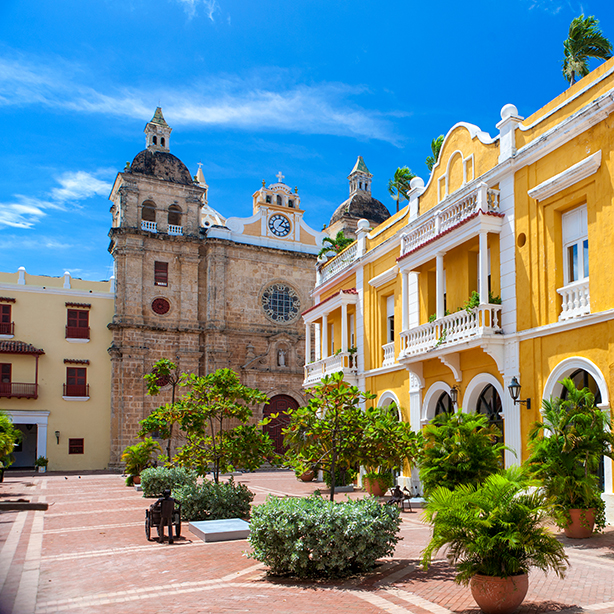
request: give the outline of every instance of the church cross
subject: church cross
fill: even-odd
[[[280,172],[275,176],[278,178],[278,182],[281,183],[284,181],[282,180],[286,177]]]

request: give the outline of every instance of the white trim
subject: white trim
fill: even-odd
[[[393,365],[386,367],[377,368],[362,372],[360,373],[365,377],[372,377],[389,373],[402,370],[407,371],[406,367],[397,363]]]
[[[338,294],[329,299],[325,299],[302,316],[305,323],[313,323],[323,316],[328,314],[344,305],[356,305],[358,302],[358,294],[348,293],[342,291]]]
[[[81,344],[90,342],[90,339],[76,338],[66,338],[65,340],[70,343]]]
[[[10,339],[14,338],[14,335],[2,334],[0,334],[0,339]]]
[[[6,289],[14,292],[45,293],[57,295],[63,295],[69,297],[79,297],[102,298],[113,300],[115,296],[113,292],[106,293],[100,292],[92,292],[85,290],[76,290],[72,289],[69,291],[63,288],[50,287],[32,286],[13,284],[0,283],[0,289]],[[94,283],[108,283],[106,282],[91,282]]]
[[[559,392],[555,394],[557,385],[560,380],[569,375],[574,371],[581,369],[587,372],[594,378],[602,397],[602,401],[599,407],[603,409],[609,408],[610,404],[609,398],[609,394],[606,380],[601,371],[593,362],[586,358],[580,356],[576,356],[565,359],[556,365],[552,370],[545,383],[542,396],[542,400],[548,400],[555,396],[559,396]]]
[[[89,396],[83,397],[75,397],[63,396],[62,399],[66,401],[76,401],[80,402],[87,401],[91,398]]]
[[[422,405],[422,412],[421,423],[425,424],[431,421],[435,414],[435,410],[437,401],[443,392],[446,392],[450,396],[451,387],[446,383],[442,381],[435,381],[429,388],[424,397]]]
[[[41,456],[47,457],[47,436],[48,418],[51,411],[43,410],[4,410],[7,415],[11,418],[14,424],[37,424],[37,441],[36,454],[37,458]]]
[[[528,195],[535,200],[542,201],[559,192],[592,175],[600,168],[602,156],[601,149],[598,152],[573,165],[565,170],[538,185],[528,191]]]
[[[498,379],[489,373],[482,373],[475,376],[469,383],[466,388],[463,396],[462,407],[464,412],[468,412],[468,407],[472,407],[471,411],[473,414],[478,399],[484,388],[488,385],[493,385],[499,395],[503,406],[504,391],[502,386]]]
[[[382,273],[372,278],[368,282],[373,288],[378,288],[391,281],[395,279],[398,273],[399,269],[399,265],[394,265],[394,266]]]
[[[236,233],[226,228],[214,227],[207,228],[207,237],[228,240],[240,244],[244,244],[301,253],[316,254],[320,251],[319,245],[308,245],[290,240],[282,240],[274,239],[264,236],[255,236]]]
[[[387,407],[393,403],[397,406],[398,417],[400,421],[403,421],[403,417],[401,413],[401,407],[400,402],[396,394],[392,391],[386,390],[381,394],[377,403],[377,407]]]
[[[580,317],[520,331],[512,335],[504,335],[505,340],[517,338],[520,341],[537,338],[549,335],[568,331],[586,326],[598,324],[614,319],[614,308],[606,311],[585,315]]]

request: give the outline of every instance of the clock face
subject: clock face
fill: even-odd
[[[268,226],[271,231],[274,235],[279,237],[283,237],[289,234],[291,228],[290,221],[284,216],[280,214],[274,214],[269,220]]]

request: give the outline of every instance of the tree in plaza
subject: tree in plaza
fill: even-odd
[[[599,21],[593,16],[586,17],[582,14],[572,20],[569,29],[568,37],[564,42],[564,58],[562,71],[570,86],[574,84],[578,78],[586,76],[589,72],[589,58],[608,59],[612,56],[612,44],[603,34],[599,27]]]
[[[417,176],[407,167],[398,167],[395,172],[393,178],[388,181],[388,190],[391,195],[397,204],[396,208],[399,212],[400,203],[401,199],[408,200],[408,195],[411,188],[410,184],[412,179]]]
[[[369,393],[363,393],[355,386],[348,385],[343,379],[343,374],[339,372],[323,378],[320,384],[313,387],[310,391],[312,395],[308,405],[292,411],[290,415],[290,423],[284,431],[284,443],[288,448],[288,458],[291,463],[318,466],[330,476],[331,489],[330,498],[333,502],[338,472],[343,474],[357,463],[364,424],[364,413],[359,405],[364,401],[375,397]]]
[[[427,156],[426,160],[426,164],[429,171],[431,171],[437,162],[439,157],[440,151],[443,144],[444,139],[444,135],[440,135],[440,136],[432,140],[431,144],[432,156]]]
[[[324,237],[322,241],[323,246],[317,256],[322,256],[332,252],[335,255],[339,253],[355,241],[351,238],[345,236],[341,229],[334,238],[328,237]]]
[[[178,385],[187,391],[179,401],[161,406],[141,422],[141,436],[152,432],[169,433],[176,422],[186,441],[178,450],[172,461],[178,465],[195,468],[202,476],[212,469],[215,483],[219,482],[219,474],[238,468],[256,470],[265,459],[272,459],[275,455],[273,444],[268,435],[262,432],[261,427],[268,419],[256,424],[246,424],[253,416],[252,406],[267,402],[268,398],[264,393],[241,384],[238,375],[230,369],[220,369],[208,375],[181,374]]]
[[[21,431],[15,427],[10,417],[4,412],[0,410],[0,471],[9,466],[14,462],[13,452],[15,445],[19,443],[22,439],[23,435]]]
[[[420,476],[424,492],[427,497],[439,486],[445,487],[451,490],[462,484],[480,485],[489,475],[496,473],[503,468],[502,456],[503,450],[507,449],[503,444],[498,442],[501,433],[496,426],[489,424],[487,416],[482,414],[466,413],[460,409],[455,413],[445,413],[437,415],[423,430],[424,443],[419,458]]]
[[[181,379],[181,375],[176,364],[167,359],[161,359],[156,362],[150,373],[144,376],[147,387],[147,394],[154,396],[159,394],[161,388],[170,384],[172,388],[171,399],[170,405],[165,406],[167,419],[159,424],[159,428],[155,429],[162,438],[167,439],[167,457],[169,464],[171,461],[171,449],[173,433],[173,427],[177,418],[172,419],[174,410],[176,395],[176,389]]]

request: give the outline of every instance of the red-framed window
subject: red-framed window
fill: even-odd
[[[81,339],[90,339],[89,316],[89,311],[81,309],[67,309],[67,315],[66,338]]]
[[[13,323],[11,318],[12,312],[12,305],[0,305],[0,334],[9,335],[13,335]]]
[[[71,397],[85,397],[89,396],[89,387],[87,383],[87,369],[80,367],[66,367],[66,382],[64,385],[64,396]]]
[[[68,454],[84,454],[84,438],[68,438]]]
[[[0,394],[11,394],[12,372],[12,365],[9,363],[0,363]]]
[[[154,264],[154,285],[161,286],[168,286],[168,262],[160,262],[156,261]]]

